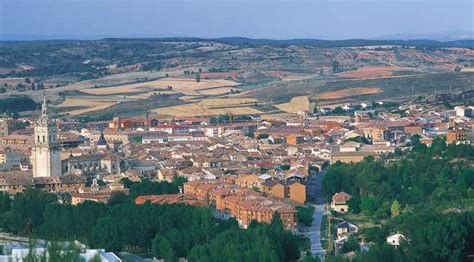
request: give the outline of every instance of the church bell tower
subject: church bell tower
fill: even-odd
[[[46,97],[44,96],[40,118],[36,121],[34,129],[34,146],[32,150],[31,160],[33,167],[33,177],[50,177],[61,176],[61,164],[59,146],[57,140],[57,129],[55,121],[49,118],[47,110],[47,106]]]

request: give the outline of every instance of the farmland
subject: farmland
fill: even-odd
[[[259,42],[249,45],[231,41],[195,40],[190,39],[150,40],[129,39],[119,40],[104,39],[95,41],[64,41],[0,43],[3,49],[0,63],[0,84],[4,89],[0,97],[26,95],[39,102],[44,92],[53,106],[53,110],[67,118],[130,115],[140,115],[146,112],[169,116],[194,116],[230,113],[235,114],[296,114],[317,106],[378,100],[400,100],[449,91],[457,92],[473,89],[473,61],[471,49],[458,47],[388,45],[331,47],[328,43],[318,46],[311,43],[287,42]],[[26,55],[17,56],[19,52]]]
[[[198,83],[193,79],[169,79],[167,78],[154,81],[135,84],[123,85],[109,87],[97,88],[88,88],[81,91],[87,93],[97,95],[103,95],[122,94],[138,92],[163,91],[170,89],[170,90],[187,95],[197,95],[201,91],[222,87],[230,87],[239,85],[239,83],[233,81],[221,79],[213,80],[203,80]],[[221,94],[220,92],[216,92],[216,94]]]
[[[311,110],[311,108],[308,96],[299,96],[297,97],[293,97],[290,102],[282,104],[276,105],[276,107],[282,111],[289,113],[297,114],[298,112]]]
[[[262,112],[250,107],[258,100],[246,98],[241,99],[233,98],[229,98],[227,99],[204,99],[197,102],[181,105],[165,108],[160,108],[153,111],[154,112],[162,115],[179,116],[206,116],[224,114],[244,115],[249,114],[258,114]]]

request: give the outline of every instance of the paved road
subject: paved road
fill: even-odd
[[[321,245],[321,233],[320,231],[322,218],[324,211],[324,204],[325,202],[322,196],[321,186],[322,182],[322,178],[325,173],[324,171],[317,173],[311,174],[308,183],[309,184],[308,191],[309,196],[314,196],[313,206],[315,207],[315,211],[313,215],[313,221],[312,225],[308,228],[305,234],[311,241],[311,253],[316,256],[319,256],[322,260],[324,257],[324,251]]]

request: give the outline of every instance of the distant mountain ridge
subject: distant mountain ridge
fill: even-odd
[[[456,30],[458,31],[442,32],[424,34],[404,33],[397,34],[381,36],[373,38],[375,40],[391,40],[398,39],[405,40],[428,39],[446,42],[446,41],[469,40],[474,39],[474,31]]]
[[[220,38],[215,41],[226,43],[240,45],[253,45],[257,44],[274,45],[302,45],[324,47],[349,47],[366,46],[389,45],[427,47],[463,47],[474,48],[474,39],[463,40],[447,41],[446,42],[435,40],[426,39],[404,40],[381,40],[359,39],[333,40],[305,39],[276,40],[266,39],[233,38],[232,38]]]
[[[453,47],[474,48],[474,39],[470,38],[459,40],[444,41],[428,39],[410,39],[406,40],[388,39],[356,39],[334,40],[312,39],[310,38],[278,40],[274,39],[258,39],[243,37],[231,37],[211,38],[189,37],[174,36],[166,37],[109,37],[101,38],[85,37],[63,36],[47,37],[28,35],[0,35],[0,42],[38,41],[125,41],[178,41],[189,42],[204,41],[243,46],[259,46],[263,45],[276,46],[288,46],[292,45],[301,46],[330,47],[351,47],[392,45],[403,46],[426,47]]]
[[[187,42],[208,41],[226,44],[242,46],[258,46],[262,45],[277,46],[288,46],[292,45],[301,46],[330,47],[351,47],[389,45],[424,47],[455,47],[474,48],[474,39],[449,41],[442,41],[425,39],[411,40],[381,40],[359,39],[335,40],[307,39],[290,39],[286,40],[264,39],[257,39],[242,37],[205,38],[183,37],[169,37],[165,38],[107,38],[103,39],[112,41],[116,40],[125,41],[129,40],[132,41],[136,40],[151,41],[182,41]]]

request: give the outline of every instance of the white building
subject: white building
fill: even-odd
[[[473,110],[472,107],[467,107],[457,106],[453,108],[455,109],[456,116],[465,117],[471,117],[472,115]]]
[[[4,254],[0,256],[0,262],[8,262],[13,261],[18,262],[29,261],[27,257],[31,252],[34,257],[49,257],[47,245],[43,243],[38,243],[31,247],[27,244],[21,243],[9,243],[3,247],[2,251]],[[107,252],[103,249],[86,249],[79,254],[81,261],[94,261],[98,260],[102,262],[121,262],[122,260],[118,256],[111,252]]]
[[[90,261],[93,259],[100,258],[100,262],[120,262],[122,261],[118,256],[111,252],[105,252],[105,250],[101,249],[87,249],[85,252],[80,254],[81,258],[85,260],[86,261]]]
[[[52,177],[61,175],[61,163],[59,146],[57,142],[57,128],[55,122],[51,119],[49,117],[47,113],[47,106],[46,97],[44,97],[43,102],[41,115],[35,124],[34,131],[34,140],[35,144],[32,149],[31,160],[33,167],[33,177]]]
[[[404,235],[398,233],[393,235],[392,235],[386,238],[387,243],[390,245],[395,246],[399,246],[401,241],[406,239]]]

